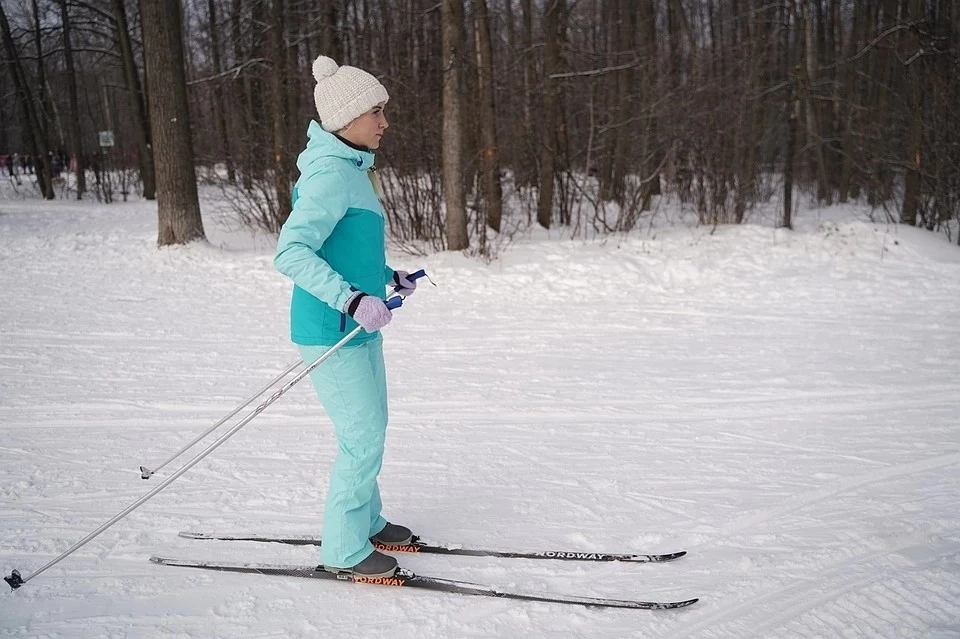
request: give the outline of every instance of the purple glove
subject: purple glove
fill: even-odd
[[[361,292],[357,292],[349,298],[343,310],[354,319],[366,332],[371,333],[379,330],[388,324],[392,319],[392,313],[381,299]]]
[[[396,270],[393,275],[392,281],[395,287],[395,292],[403,296],[408,296],[414,293],[417,286],[416,279],[409,279],[410,273],[403,270]]]

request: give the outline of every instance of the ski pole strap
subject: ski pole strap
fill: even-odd
[[[407,277],[410,281],[414,281],[427,275],[424,269],[421,269],[417,271],[408,275]],[[394,292],[399,292],[403,287],[399,285],[394,287]]]

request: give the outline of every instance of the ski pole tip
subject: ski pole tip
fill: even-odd
[[[143,466],[140,466],[141,474],[141,478],[145,480],[150,478],[153,474],[153,471],[152,471],[147,468]]]
[[[16,589],[23,585],[24,581],[19,571],[14,569],[9,576],[4,577],[4,581],[8,583],[12,589]]]

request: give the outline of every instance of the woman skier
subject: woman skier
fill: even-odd
[[[314,95],[320,122],[311,121],[308,127],[308,143],[296,161],[300,174],[293,192],[293,209],[280,234],[274,262],[276,268],[294,282],[290,313],[291,335],[305,362],[311,363],[358,325],[365,329],[310,374],[317,394],[334,426],[338,449],[325,502],[321,555],[324,569],[370,577],[392,576],[398,567],[396,559],[375,550],[374,545],[405,545],[412,540],[411,530],[384,520],[377,479],[382,462],[387,422],[387,390],[380,330],[393,319],[384,301],[386,286],[396,287],[401,295],[413,294],[417,283],[408,272],[386,266],[383,209],[373,182],[374,154],[388,125],[383,111],[389,94],[374,76],[358,68],[338,65],[330,57],[321,56],[312,64],[316,84]]]

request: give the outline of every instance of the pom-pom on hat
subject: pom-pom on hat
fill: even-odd
[[[325,56],[320,56],[313,62],[313,74],[317,82],[314,93],[316,105],[322,128],[329,132],[339,131],[357,117],[372,109],[377,104],[388,101],[389,95],[381,83],[372,75],[358,68],[349,66],[338,66],[334,60]]]

